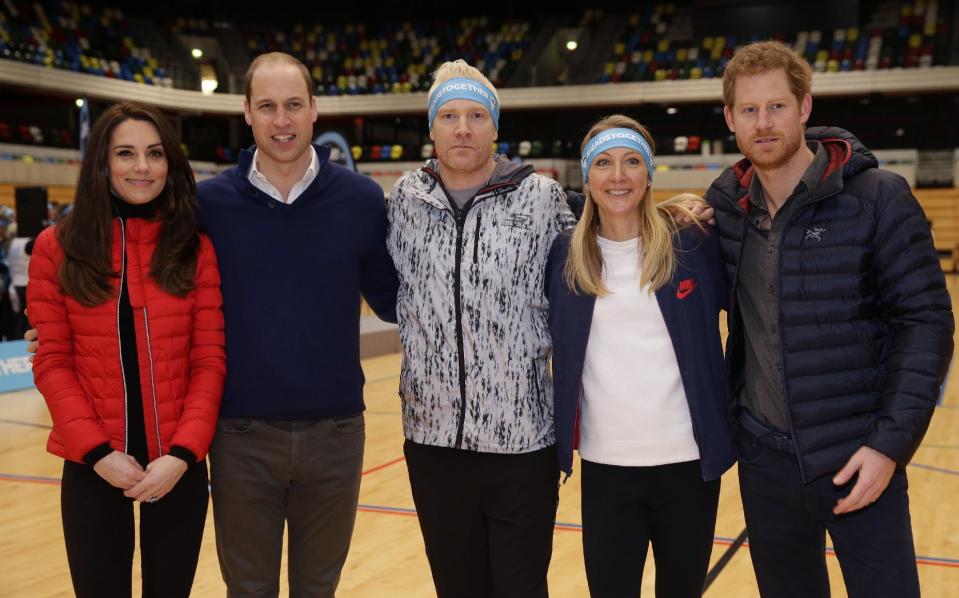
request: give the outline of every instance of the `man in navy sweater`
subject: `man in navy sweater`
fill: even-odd
[[[216,249],[221,272],[226,324],[228,372],[216,437],[210,451],[212,488],[218,554],[229,597],[277,596],[284,524],[289,526],[288,560],[290,596],[333,596],[350,542],[358,498],[364,443],[363,378],[359,356],[359,313],[361,293],[380,317],[395,322],[396,275],[385,245],[386,219],[384,195],[377,183],[330,162],[328,149],[310,144],[317,115],[309,72],[297,59],[276,52],[256,58],[246,76],[245,119],[252,128],[256,149],[242,152],[237,166],[198,186],[199,218]]]

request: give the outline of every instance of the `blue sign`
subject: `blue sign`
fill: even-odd
[[[34,387],[34,380],[30,355],[26,349],[27,341],[16,341],[0,342],[0,392],[5,392],[30,388]]]
[[[323,133],[315,138],[313,143],[317,145],[328,145],[331,149],[330,160],[336,163],[344,166],[355,172],[357,171],[354,162],[350,147],[343,135],[335,131],[331,131]]]

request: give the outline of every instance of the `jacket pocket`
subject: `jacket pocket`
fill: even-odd
[[[342,416],[337,416],[330,418],[332,427],[337,433],[349,435],[359,433],[365,431],[365,420],[363,414],[358,414]]]
[[[481,229],[482,213],[478,213],[477,215],[473,241],[473,256],[472,260],[473,264],[477,264],[478,260],[478,254],[480,231]]]
[[[539,404],[542,402],[542,393],[540,383],[539,373],[539,369],[537,366],[537,359],[533,357],[531,367],[531,374],[533,381],[535,393],[536,403]]]

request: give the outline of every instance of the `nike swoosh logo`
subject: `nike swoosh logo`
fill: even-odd
[[[695,289],[697,285],[695,281],[689,281],[689,284],[681,284],[679,289],[677,289],[676,293],[676,297],[681,300],[684,299],[692,293]],[[688,281],[682,281],[685,283]]]

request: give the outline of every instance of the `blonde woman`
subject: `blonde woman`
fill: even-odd
[[[652,199],[653,143],[647,130],[631,118],[616,114],[594,124],[582,145],[585,202],[583,215],[573,232],[556,238],[546,270],[552,334],[556,439],[561,469],[572,474],[572,451],[578,446],[583,463],[582,496],[584,555],[591,596],[639,596],[647,547],[651,541],[656,564],[656,594],[660,597],[681,598],[701,595],[712,546],[721,475],[734,461],[727,412],[718,317],[726,303],[727,293],[715,236],[695,225],[681,231],[673,215],[683,213],[684,195],[658,207]]]

